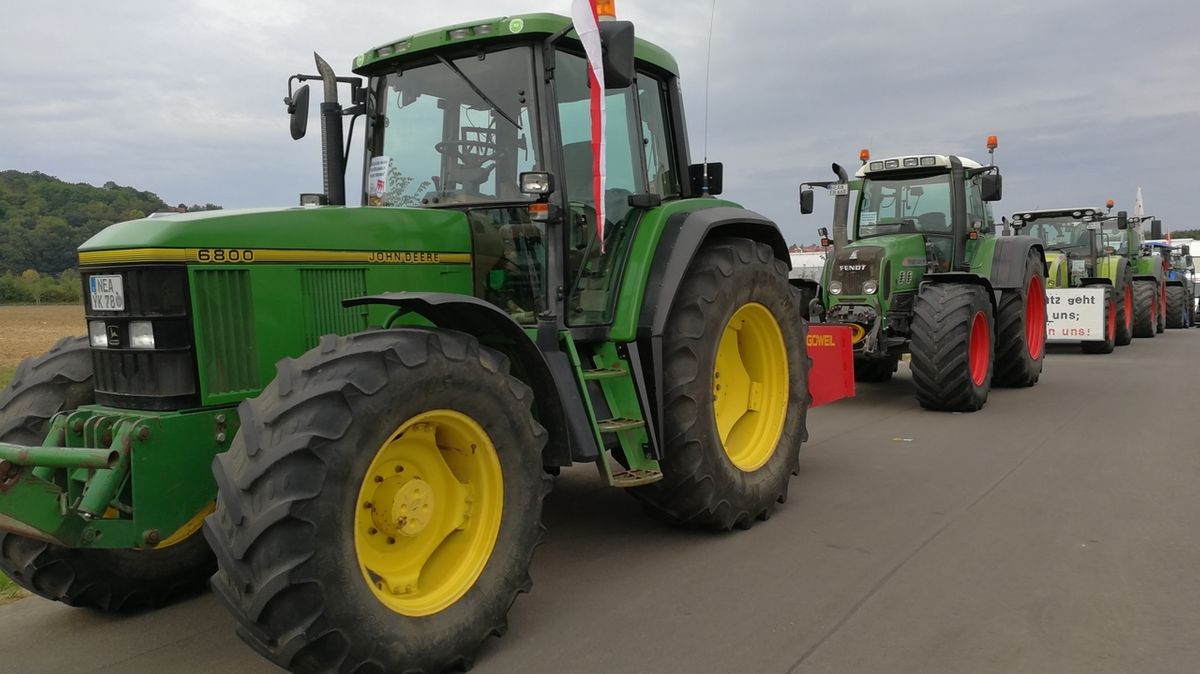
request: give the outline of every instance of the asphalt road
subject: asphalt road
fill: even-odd
[[[1200,672],[1200,416],[1200,331],[1172,331],[1104,356],[1085,356],[1072,349],[1056,349],[1047,360],[1042,380],[1034,389],[993,391],[986,409],[976,414],[931,413],[917,408],[906,371],[890,384],[861,386],[858,398],[811,413],[811,437],[788,502],[774,518],[748,531],[712,536],[665,528],[646,518],[628,496],[601,487],[591,467],[565,474],[547,504],[548,540],[535,559],[534,590],[515,604],[507,637],[487,643],[476,672],[888,672],[1054,672]],[[274,672],[236,639],[229,619],[210,595],[165,610],[127,617],[102,616],[31,598],[0,608],[0,671],[30,674],[45,672]]]

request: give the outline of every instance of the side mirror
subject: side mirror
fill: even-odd
[[[981,176],[981,197],[983,202],[993,202],[1001,200],[1002,196],[1002,176],[998,173],[988,173]]]
[[[1159,219],[1152,219],[1151,224],[1151,239],[1162,239],[1162,221]]]
[[[628,21],[605,21],[600,23],[600,35],[603,48],[603,65],[606,89],[619,89],[627,87],[634,81],[635,73],[635,35],[633,23]]]
[[[1128,229],[1128,216],[1126,211],[1119,211],[1117,215],[1117,223],[1118,229],[1123,230]]]
[[[800,194],[800,213],[805,215],[813,213],[814,207],[814,194],[812,189],[801,189]]]
[[[1186,244],[1182,246],[1181,250],[1181,254],[1185,257],[1191,256],[1190,255],[1190,246]]]
[[[694,164],[689,167],[689,180],[692,195],[708,195],[715,196],[721,194],[723,190],[723,164],[718,162],[711,162],[707,164]],[[707,179],[704,177],[707,170]]]
[[[309,114],[309,86],[305,84],[300,87],[290,96],[284,100],[290,119],[290,131],[292,139],[297,140],[305,137]]]

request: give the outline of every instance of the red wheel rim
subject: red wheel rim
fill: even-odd
[[[1025,336],[1029,355],[1035,360],[1041,357],[1044,348],[1045,338],[1046,312],[1042,281],[1041,276],[1033,276],[1030,281],[1027,289],[1025,313]]]
[[[991,335],[986,317],[983,311],[978,311],[972,319],[968,348],[969,354],[969,367],[972,380],[975,386],[981,386],[986,378],[990,363],[991,351]]]
[[[1109,302],[1107,317],[1106,333],[1105,336],[1106,340],[1114,338],[1116,326],[1116,306],[1115,302]]]
[[[1132,329],[1133,317],[1133,288],[1131,283],[1126,285],[1124,296],[1125,320],[1127,330]]]

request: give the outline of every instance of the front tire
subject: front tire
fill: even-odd
[[[673,524],[715,530],[751,527],[756,520],[765,520],[786,498],[790,477],[798,472],[798,453],[806,432],[808,358],[805,345],[807,326],[799,317],[799,294],[787,283],[787,265],[774,257],[770,246],[746,239],[724,238],[708,241],[694,258],[675,296],[664,338],[664,397],[662,481],[629,490],[655,515]]]
[[[1116,346],[1126,346],[1132,342],[1133,334],[1134,300],[1134,291],[1130,269],[1123,266],[1116,288],[1117,314],[1116,318],[1117,328],[1114,341]]]
[[[1156,282],[1151,280],[1134,280],[1133,285],[1133,309],[1133,337],[1138,338],[1152,338],[1157,334],[1158,301],[1159,291]]]
[[[914,305],[911,344],[912,359],[910,364],[918,402],[927,409],[947,411],[975,411],[981,409],[986,402],[991,386],[993,363],[993,310],[985,289],[977,284],[928,284],[918,295]]]
[[[1104,341],[1095,341],[1081,342],[1081,351],[1088,354],[1108,354],[1113,352],[1115,347],[1115,337],[1118,323],[1117,308],[1118,303],[1114,291],[1110,286],[1091,286],[1105,288],[1104,327]]]
[[[1042,257],[1035,250],[1031,250],[1026,263],[1023,288],[1002,291],[996,317],[995,369],[992,382],[994,386],[1007,387],[1030,387],[1037,383],[1043,368],[1047,328],[1046,299],[1043,274],[1044,266]]]
[[[530,558],[543,530],[539,518],[550,479],[541,468],[546,432],[531,416],[532,390],[508,374],[508,360],[465,334],[435,329],[398,329],[324,338],[318,347],[297,359],[280,361],[277,378],[257,398],[241,404],[241,427],[229,451],[213,461],[219,492],[217,510],[205,524],[205,531],[221,562],[212,585],[239,622],[238,634],[262,655],[291,671],[384,671],[429,672],[469,668],[482,641],[505,632],[507,611],[518,593],[528,591]]]
[[[202,590],[216,568],[215,560],[202,536],[195,530],[176,545],[148,550],[63,547],[11,533],[0,533],[0,569],[21,587],[42,597],[73,606],[112,612],[161,606],[186,595]],[[49,423],[56,414],[94,403],[93,364],[87,337],[62,338],[47,354],[23,361],[8,386],[0,394],[0,441],[26,445],[41,445],[48,431]]]

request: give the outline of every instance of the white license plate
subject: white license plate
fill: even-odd
[[[90,302],[92,310],[105,311],[125,311],[125,300],[122,277],[118,275],[96,275],[89,277]]]
[[[849,194],[849,186],[845,183],[838,182],[831,185],[829,189],[831,196],[845,196]]]

